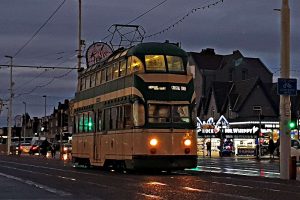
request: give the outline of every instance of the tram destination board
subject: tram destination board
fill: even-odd
[[[279,95],[296,96],[297,94],[297,79],[278,78],[277,93]]]

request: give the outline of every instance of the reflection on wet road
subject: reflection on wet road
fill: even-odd
[[[217,158],[199,158],[197,168],[191,170],[200,171],[218,173],[233,174],[251,176],[257,176],[275,178],[279,178],[280,175],[279,170],[279,160],[273,160],[265,159],[261,160],[249,159],[244,159],[246,158],[241,159],[229,157]]]

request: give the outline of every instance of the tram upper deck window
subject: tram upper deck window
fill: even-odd
[[[96,79],[96,73],[93,73],[91,76],[90,85],[91,87],[95,87]]]
[[[96,74],[96,84],[97,86],[100,85],[101,81],[101,71],[97,71]]]
[[[164,57],[163,55],[146,55],[145,58],[146,67],[147,71],[164,71],[164,72],[166,71],[166,67]]]
[[[148,109],[148,119],[150,123],[169,123],[171,118],[171,106],[169,105],[165,105],[149,104]]]
[[[113,64],[112,74],[113,78],[111,79],[115,79],[119,77],[119,62],[117,62]]]
[[[90,78],[91,80],[90,76],[88,76],[84,79],[86,80],[85,83],[85,89],[89,89],[90,87]]]
[[[129,74],[136,71],[142,71],[144,67],[143,64],[140,59],[135,56],[132,56],[128,58],[127,70],[127,74]]]
[[[127,75],[126,74],[126,61],[124,60],[123,59],[120,63],[120,77]]]
[[[106,69],[102,69],[104,70],[101,70],[101,79],[100,83],[103,84],[101,83],[105,83],[106,79]]]
[[[169,72],[183,72],[184,70],[183,62],[181,57],[175,56],[166,56],[168,65],[168,68]]]

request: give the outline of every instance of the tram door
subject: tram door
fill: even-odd
[[[100,160],[101,158],[101,152],[100,154],[101,148],[101,135],[99,134],[96,135],[95,133],[94,140],[94,160]]]

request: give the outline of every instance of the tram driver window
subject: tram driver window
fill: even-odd
[[[166,71],[166,69],[164,57],[163,55],[146,55],[145,58],[146,67],[147,71]]]
[[[145,112],[144,105],[140,103],[137,100],[133,105],[133,120],[134,126],[143,126],[145,123]]]
[[[173,122],[178,123],[189,123],[190,121],[189,114],[189,110],[187,105],[185,106],[178,105],[174,105],[172,108],[173,120]]]
[[[149,124],[150,123],[169,123],[170,121],[170,113],[171,107],[168,105],[163,105],[149,104],[148,109]]]

